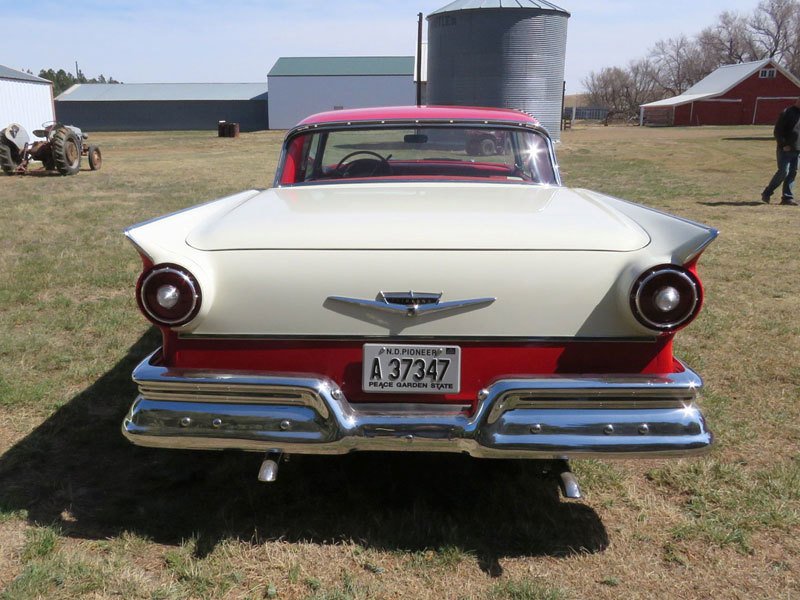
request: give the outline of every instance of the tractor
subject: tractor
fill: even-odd
[[[98,146],[85,144],[88,136],[77,127],[56,122],[44,123],[43,129],[34,130],[33,134],[42,140],[32,142],[28,133],[20,124],[12,123],[0,131],[0,168],[6,175],[25,174],[31,161],[41,161],[45,169],[58,172],[62,175],[75,175],[80,169],[82,156],[87,156],[91,170],[100,169],[102,162],[102,156]]]

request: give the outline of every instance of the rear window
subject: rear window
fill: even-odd
[[[412,179],[480,180],[542,184],[556,184],[556,177],[548,140],[544,135],[532,130],[509,128],[479,128],[464,126],[329,129],[303,133],[290,140],[281,177],[281,184],[304,184],[383,179]]]

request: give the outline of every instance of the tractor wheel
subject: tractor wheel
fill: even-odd
[[[480,140],[480,154],[484,156],[489,156],[497,154],[497,149],[495,139],[487,137]]]
[[[0,169],[7,175],[14,175],[19,164],[15,157],[16,154],[9,145],[0,140]]]
[[[75,133],[69,129],[61,127],[54,133],[52,138],[53,156],[56,168],[61,175],[72,175],[77,173],[80,169],[81,155],[81,145],[80,141]]]
[[[94,145],[90,145],[87,152],[88,158],[89,163],[91,170],[99,170],[102,165],[102,155],[99,147]]]
[[[42,159],[42,163],[45,169],[49,171],[56,170],[56,164],[51,152],[49,153],[45,153]]]

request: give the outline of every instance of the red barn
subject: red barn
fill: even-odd
[[[641,124],[655,126],[736,125],[773,124],[781,111],[800,96],[800,81],[771,58],[759,61],[722,66],[679,96],[641,105]]]

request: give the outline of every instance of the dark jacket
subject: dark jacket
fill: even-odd
[[[790,146],[793,151],[800,151],[800,146],[798,145],[800,141],[800,108],[793,105],[784,110],[780,115],[774,127],[774,136],[779,147]]]

